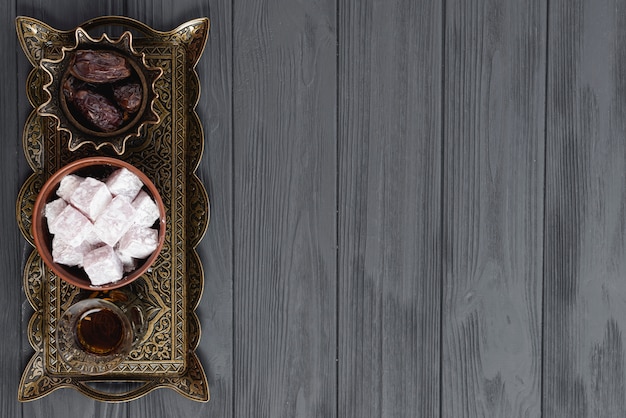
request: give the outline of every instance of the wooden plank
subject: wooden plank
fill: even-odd
[[[197,248],[205,273],[205,288],[197,313],[201,322],[202,337],[197,352],[207,375],[211,396],[210,402],[204,404],[193,402],[170,390],[159,390],[130,404],[128,416],[137,418],[162,416],[183,417],[232,417],[233,390],[232,375],[232,314],[233,304],[232,285],[233,281],[232,270],[232,102],[232,28],[231,2],[186,0],[173,2],[161,0],[152,2],[150,8],[146,8],[144,2],[135,1],[127,3],[127,15],[142,21],[159,30],[170,30],[186,21],[200,17],[210,17],[211,27],[206,49],[197,67],[201,89],[200,100],[196,108],[203,126],[205,137],[205,151],[197,172],[207,189],[211,203],[211,218],[209,228],[206,235]]]
[[[555,0],[550,2],[550,12],[547,121],[546,228],[545,266],[544,417],[623,417],[626,410],[623,332],[626,328],[626,261],[625,208],[626,146],[624,139],[626,132],[626,78],[626,49],[623,42],[626,35],[626,8],[623,3],[607,1],[569,1]]]
[[[544,117],[546,9],[543,2],[532,0],[521,2],[513,0],[481,1],[447,1],[445,36],[443,206],[444,226],[442,322],[442,417],[536,417],[541,415],[541,354],[543,209],[544,162]]]
[[[306,2],[271,0],[256,2],[236,0],[233,8],[234,128],[234,223],[235,260],[234,267],[234,358],[235,390],[234,417],[334,417],[336,410],[335,340],[336,238],[336,5],[333,0]]]
[[[0,345],[0,367],[2,379],[0,386],[0,417],[22,417],[21,406],[17,400],[17,389],[22,371],[21,344],[22,325],[21,320],[24,295],[21,289],[21,236],[15,220],[15,201],[21,180],[19,173],[21,146],[21,126],[18,120],[17,103],[18,94],[22,93],[17,83],[17,54],[13,53],[17,44],[14,27],[15,2],[2,2],[0,6],[0,19],[3,29],[0,38],[0,46],[6,53],[0,65],[0,75],[4,81],[0,96],[0,129],[2,133],[2,151],[0,155],[0,194],[3,198],[0,204],[0,232],[2,239],[0,246],[0,256],[3,274],[0,283],[0,301],[2,308],[0,315],[0,331],[2,338]]]
[[[338,358],[339,362],[338,391],[338,417],[433,417],[439,415],[439,346],[441,258],[441,84],[442,12],[441,2],[403,0],[381,1],[340,0],[339,5],[339,178],[338,186],[339,212]]]

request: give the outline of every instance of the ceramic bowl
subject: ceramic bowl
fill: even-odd
[[[32,230],[35,246],[44,262],[54,273],[67,282],[80,288],[92,290],[108,290],[117,288],[127,285],[141,276],[150,268],[158,256],[164,244],[166,224],[165,208],[161,196],[152,181],[138,168],[124,161],[109,157],[89,157],[74,161],[63,167],[55,173],[46,181],[37,197],[33,208],[32,221]],[[151,196],[159,209],[160,217],[153,227],[158,230],[158,244],[156,250],[146,259],[140,260],[136,269],[127,273],[119,281],[99,286],[93,286],[84,270],[77,267],[70,267],[54,262],[52,255],[52,236],[49,232],[45,214],[45,207],[47,203],[58,198],[56,192],[61,181],[66,175],[73,174],[83,177],[92,177],[98,179],[104,179],[114,171],[122,167],[126,168],[140,178],[144,185],[142,189]]]

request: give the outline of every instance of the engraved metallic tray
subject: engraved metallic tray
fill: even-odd
[[[145,54],[148,65],[163,68],[163,74],[154,85],[158,95],[154,108],[160,119],[158,124],[150,125],[140,137],[129,140],[122,155],[111,154],[138,167],[152,179],[159,190],[166,206],[167,232],[163,249],[151,270],[128,287],[118,289],[133,293],[141,299],[148,316],[148,331],[143,340],[115,370],[97,377],[83,375],[68,368],[57,353],[55,337],[56,325],[62,313],[75,301],[95,295],[68,284],[56,276],[45,266],[35,249],[28,259],[24,271],[24,291],[35,311],[28,325],[29,339],[35,353],[25,369],[19,386],[18,397],[19,401],[32,401],[62,387],[73,387],[88,396],[101,401],[118,402],[136,399],[157,388],[168,387],[193,400],[205,402],[209,400],[209,389],[205,373],[195,353],[200,337],[200,326],[195,310],[202,294],[204,277],[201,263],[195,249],[207,229],[209,217],[209,203],[205,188],[194,173],[202,155],[204,143],[202,127],[195,110],[200,88],[195,66],[205,47],[210,21],[204,18],[190,21],[169,32],[156,31],[142,23],[125,17],[110,16],[93,19],[78,26],[86,30],[105,26],[131,28],[135,34],[134,47]],[[67,132],[57,131],[54,118],[41,116],[34,110],[26,121],[23,136],[23,145],[26,158],[34,172],[23,185],[17,200],[16,210],[18,224],[25,238],[32,244],[31,217],[34,201],[45,180],[62,166],[78,158],[106,154],[108,150],[86,145],[73,152],[69,150]],[[38,64],[42,58],[59,59],[62,47],[71,47],[75,42],[75,30],[59,31],[31,18],[17,17],[16,22],[18,37],[25,53],[34,67],[27,79],[27,96],[35,110],[47,99],[42,89],[48,77]],[[123,393],[104,391],[92,383],[101,381],[134,382],[131,389]]]

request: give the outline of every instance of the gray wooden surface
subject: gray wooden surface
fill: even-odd
[[[441,155],[442,6],[430,1],[396,0],[383,2],[367,0],[339,2],[338,147],[338,300],[338,417],[348,417],[437,416],[439,409],[441,241]]]
[[[624,254],[626,239],[624,228],[625,213],[626,133],[626,50],[623,44],[626,33],[626,10],[623,3],[604,1],[551,1],[549,13],[550,31],[548,47],[546,134],[548,139],[546,150],[546,170],[544,312],[544,410],[546,416],[624,417],[626,409],[624,378],[624,348],[622,328],[626,326],[626,258]]]
[[[443,226],[442,365],[442,417],[538,417],[541,413],[541,323],[543,219],[545,78],[545,9],[540,0],[492,2],[458,0],[447,2],[446,10],[444,98],[443,191]]]
[[[626,3],[604,0],[444,0],[262,0],[170,0],[140,1],[11,0],[0,3],[3,86],[0,95],[2,118],[0,255],[3,262],[0,358],[0,417],[122,417],[425,417],[626,417],[623,328],[626,324],[626,64]],[[23,93],[30,66],[16,42],[14,16],[27,14],[60,29],[70,29],[93,16],[127,15],[166,31],[193,17],[208,16],[212,20],[209,42],[198,67],[202,89],[198,110],[205,133],[205,153],[198,171],[211,197],[211,224],[198,249],[205,269],[205,291],[198,310],[203,334],[198,352],[209,378],[211,401],[196,404],[165,388],[127,404],[101,404],[65,388],[31,403],[17,403],[17,384],[32,352],[25,333],[31,312],[21,287],[21,270],[30,249],[15,226],[15,198],[29,171],[21,147],[21,129],[31,109]]]

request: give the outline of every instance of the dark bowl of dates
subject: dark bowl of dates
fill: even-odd
[[[97,149],[108,144],[119,154],[124,153],[127,140],[132,137],[138,137],[145,125],[159,123],[159,118],[152,107],[157,96],[153,83],[162,75],[162,69],[155,67],[149,67],[145,60],[145,55],[136,51],[132,46],[132,35],[126,31],[118,40],[111,40],[106,34],[96,41],[79,27],[76,31],[76,45],[71,48],[62,48],[62,56],[59,60],[42,59],[41,66],[50,78],[50,82],[43,87],[51,98],[37,109],[40,115],[51,116],[57,120],[57,129],[70,133],[69,147],[72,151],[87,143],[92,143]]]
[[[123,133],[135,125],[144,113],[147,103],[147,96],[142,93],[148,91],[147,82],[137,63],[124,57],[115,51],[90,49],[74,51],[69,67],[61,79],[60,101],[62,109],[71,123],[84,132],[93,136],[105,138]]]
[[[90,290],[110,290],[127,285],[140,277],[151,268],[163,247],[166,229],[165,207],[156,186],[140,169],[126,162],[115,158],[100,156],[80,159],[66,165],[53,174],[42,187],[34,204],[32,218],[32,230],[35,246],[44,263],[55,274],[65,281],[80,288]]]

